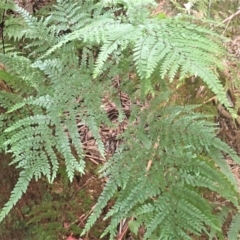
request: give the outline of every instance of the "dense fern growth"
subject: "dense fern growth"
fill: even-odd
[[[21,174],[9,200],[0,212],[0,221],[6,216],[27,189],[28,184],[32,178],[38,179],[45,176],[51,184],[55,179],[60,164],[64,159],[69,180],[73,179],[75,171],[84,174],[84,157],[83,140],[78,132],[78,126],[86,125],[94,137],[100,153],[104,158],[105,150],[99,131],[101,124],[112,126],[104,109],[102,99],[106,96],[113,101],[121,90],[129,94],[132,104],[131,115],[128,121],[128,128],[122,136],[123,143],[112,158],[107,162],[102,171],[109,179],[87,224],[85,231],[89,230],[111,198],[117,198],[115,204],[105,218],[111,217],[110,225],[103,234],[110,234],[111,240],[115,237],[118,224],[123,219],[130,218],[129,226],[135,234],[142,225],[145,229],[145,239],[190,239],[190,232],[200,236],[203,231],[210,236],[222,237],[221,228],[223,223],[218,216],[213,214],[216,207],[203,198],[203,193],[208,189],[220,195],[237,207],[239,198],[235,180],[223,158],[222,152],[229,154],[236,162],[240,161],[232,149],[215,137],[215,126],[206,120],[207,116],[194,113],[195,106],[174,106],[169,99],[168,86],[170,82],[192,76],[199,76],[233,115],[216,71],[222,69],[221,58],[225,51],[220,47],[221,38],[209,30],[186,22],[181,17],[161,19],[151,13],[154,2],[150,0],[129,1],[58,0],[56,5],[48,16],[38,18],[29,14],[25,9],[15,6],[14,10],[23,22],[20,32],[12,33],[4,32],[7,38],[20,39],[24,51],[10,50],[0,54],[1,71],[0,76],[10,89],[2,89],[0,96],[1,114],[1,150],[12,154],[13,158],[12,164],[21,169]],[[119,111],[119,122],[125,118],[118,99]],[[115,87],[113,83],[115,78],[119,79],[119,87]],[[233,224],[239,222],[237,214]],[[18,47],[15,41],[12,45]]]
[[[221,222],[213,213],[214,206],[209,205],[208,201],[202,198],[205,187],[228,199],[237,207],[238,205],[236,184],[219,150],[225,151],[239,162],[238,158],[228,146],[215,137],[213,125],[204,120],[204,116],[193,113],[194,106],[179,107],[175,106],[164,107],[160,104],[163,100],[163,93],[151,101],[150,105],[141,114],[140,121],[137,127],[133,125],[123,136],[125,140],[123,146],[106,165],[102,172],[103,176],[108,176],[109,180],[86,227],[88,230],[101,212],[107,201],[117,195],[116,203],[105,218],[111,217],[111,223],[103,234],[109,233],[114,238],[119,221],[125,218],[131,219],[130,226],[133,230],[145,225],[145,239],[192,239],[188,234],[189,231],[198,235],[205,231],[209,236],[214,232],[214,236],[222,237],[221,232]]]

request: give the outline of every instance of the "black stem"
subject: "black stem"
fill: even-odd
[[[0,28],[2,29],[1,34],[2,42],[2,46],[3,54],[5,54],[5,49],[4,34],[4,24],[5,18],[4,20],[5,16],[6,9],[4,8],[1,18]],[[5,4],[7,4],[7,0],[5,0]]]

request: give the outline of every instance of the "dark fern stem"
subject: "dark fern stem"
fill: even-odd
[[[3,12],[1,17],[0,28],[0,32],[2,43],[2,49],[4,55],[5,53],[5,47],[4,32],[4,26],[5,16],[6,10],[4,7]],[[5,0],[5,3],[7,3],[7,0]]]

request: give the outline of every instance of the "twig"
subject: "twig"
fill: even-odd
[[[232,20],[234,17],[240,14],[240,8],[239,10],[224,20],[223,19],[222,23],[225,23]]]
[[[225,24],[227,21],[227,25],[223,33],[224,34],[231,20],[235,17],[240,14],[240,9],[238,9],[238,11],[234,13],[225,19],[220,23],[215,26],[216,27],[220,25],[221,24]],[[212,30],[214,27],[211,29]]]
[[[216,96],[214,96],[209,99],[203,102],[203,104],[205,104],[211,101],[214,101],[216,104],[217,99]]]
[[[84,155],[89,158],[86,158],[91,161],[97,165],[99,165],[99,163],[94,160],[92,156],[88,155]]]
[[[104,162],[106,161],[104,159],[100,157],[96,157],[89,154],[87,154],[84,156],[91,158]]]
[[[129,228],[129,226],[128,225],[124,225],[124,228],[123,229],[117,237],[117,240],[123,240],[123,239],[127,232]]]

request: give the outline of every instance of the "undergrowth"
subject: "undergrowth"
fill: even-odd
[[[106,96],[111,100],[115,99],[118,110],[118,121],[121,122],[128,117],[123,112],[120,99],[116,100],[120,92],[125,92],[131,100],[131,111],[126,131],[120,136],[122,144],[102,168],[101,175],[108,179],[99,199],[81,235],[89,231],[111,199],[116,199],[114,206],[107,213],[105,219],[109,219],[109,225],[101,236],[109,235],[111,240],[115,238],[120,221],[126,219],[132,232],[138,235],[138,229],[144,228],[144,239],[191,239],[190,233],[200,236],[203,232],[211,239],[225,239],[222,230],[226,217],[230,213],[236,213],[229,230],[228,239],[235,240],[239,230],[239,193],[236,181],[224,159],[227,153],[236,163],[240,163],[239,156],[226,144],[215,137],[216,125],[207,120],[209,116],[194,111],[200,106],[178,106],[171,101],[170,82],[181,81],[192,76],[199,77],[233,116],[236,114],[226,97],[223,85],[219,80],[218,72],[224,71],[222,60],[225,54],[222,44],[225,39],[206,27],[194,24],[183,16],[170,17],[159,15],[154,15],[152,11],[156,5],[152,0],[97,1],[91,0],[81,1],[67,0],[58,0],[52,11],[43,16],[33,16],[24,9],[9,3],[1,5],[2,9],[11,9],[15,15],[7,20],[11,28],[6,29],[4,47],[0,57],[1,68],[0,77],[9,88],[3,88],[0,95],[1,119],[1,151],[12,155],[11,163],[20,170],[20,175],[8,202],[4,205],[0,214],[1,222],[26,191],[31,180],[45,178],[52,184],[59,171],[59,164],[64,160],[68,178],[72,181],[76,172],[84,175],[85,167],[85,151],[77,126],[84,125],[91,131],[102,159],[106,157],[106,152],[99,130],[103,124],[110,127],[114,126],[104,109],[103,100]],[[215,193],[231,203],[228,210],[202,196],[207,190]],[[114,81],[117,77],[120,86],[114,87]],[[37,221],[38,211],[35,211],[33,219]]]

